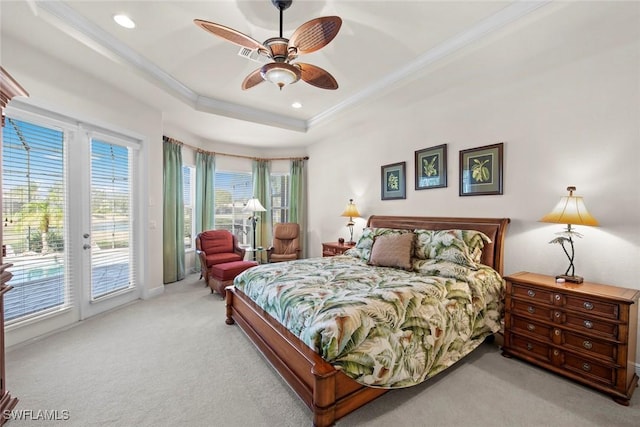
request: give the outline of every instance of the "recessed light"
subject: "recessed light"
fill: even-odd
[[[292,108],[298,109],[302,108],[302,104],[299,102],[295,102],[291,104]]]
[[[134,21],[126,15],[122,14],[115,14],[113,18],[116,23],[123,27],[128,29],[132,29],[136,26]]]

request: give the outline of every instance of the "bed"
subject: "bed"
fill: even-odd
[[[250,298],[251,288],[243,282],[251,274],[249,270],[236,279],[235,285],[227,288],[226,299],[226,323],[239,325],[264,356],[313,412],[313,425],[318,426],[329,426],[342,417],[373,400],[396,386],[412,385],[406,378],[394,379],[392,384],[377,381],[371,375],[358,377],[335,361],[328,363],[317,351],[336,347],[320,343],[312,344],[321,338],[299,338],[300,331],[292,332],[273,316]],[[369,229],[420,230],[473,230],[481,232],[488,237],[480,254],[480,263],[501,275],[503,271],[503,251],[505,234],[509,219],[503,218],[466,218],[387,216],[371,216],[366,224]],[[364,267],[347,257],[353,255],[343,255],[333,260],[325,260],[325,270],[330,270],[338,264],[346,264],[355,271]],[[264,275],[273,274],[273,268],[268,265],[264,267]],[[252,275],[259,279],[259,266]],[[319,262],[300,260],[303,265]],[[432,369],[428,376],[445,368]],[[425,378],[417,378],[415,382],[420,382]],[[379,271],[381,267],[371,267]],[[484,334],[474,338],[484,338]],[[474,342],[470,349],[478,345]],[[433,278],[434,283],[441,279]],[[247,288],[247,294],[241,288]]]

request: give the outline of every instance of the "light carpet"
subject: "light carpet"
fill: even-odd
[[[12,395],[20,399],[16,410],[31,411],[34,416],[40,411],[58,411],[59,418],[68,413],[68,420],[11,420],[8,426],[296,426],[311,426],[312,414],[263,358],[237,325],[226,326],[224,301],[216,294],[211,294],[195,274],[180,282],[166,286],[162,296],[137,302],[79,323],[74,327],[8,350],[6,368],[7,385]],[[583,426],[640,426],[640,393],[636,392],[629,408],[618,405],[607,396],[519,360],[503,358],[497,345],[484,344],[470,355],[445,372],[420,385],[390,392],[337,422],[337,426]]]

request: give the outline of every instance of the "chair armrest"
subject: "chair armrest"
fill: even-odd
[[[242,259],[244,259],[246,251],[244,248],[240,248],[239,246],[235,246],[233,251],[242,257]]]
[[[206,254],[203,250],[197,249],[196,248],[196,253],[199,257],[202,264],[205,265],[206,265]]]

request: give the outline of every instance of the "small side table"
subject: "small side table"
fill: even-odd
[[[250,247],[246,248],[245,247],[245,251],[247,260],[251,260],[255,261],[259,264],[261,264],[265,263],[264,254],[266,253],[267,249],[261,247],[254,249]]]
[[[342,254],[349,249],[355,247],[355,244],[344,243],[342,244],[338,242],[327,242],[322,244],[322,253],[323,257],[330,257]]]

